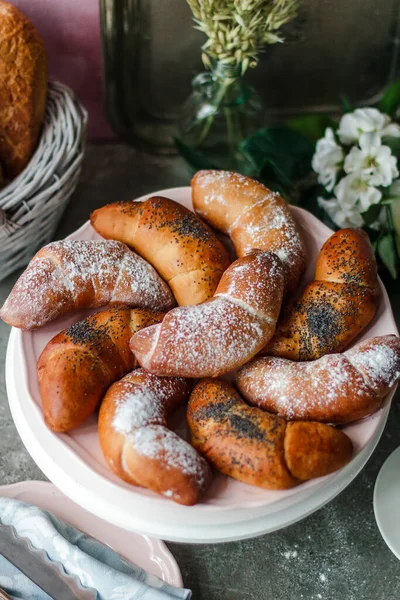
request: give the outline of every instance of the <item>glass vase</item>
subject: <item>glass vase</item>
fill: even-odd
[[[203,168],[217,168],[238,171],[244,174],[252,175],[254,170],[251,162],[241,150],[241,142],[265,125],[265,112],[260,98],[255,90],[240,76],[240,67],[226,65],[216,62],[210,72],[202,73],[195,77],[192,83],[192,93],[184,105],[178,123],[179,138],[175,141],[179,150],[193,169]]]

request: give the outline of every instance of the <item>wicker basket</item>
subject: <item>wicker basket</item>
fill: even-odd
[[[37,250],[51,240],[69,199],[76,186],[82,165],[87,119],[87,112],[77,101],[69,88],[57,82],[50,82],[44,125],[39,145],[25,170],[7,186],[0,191],[0,281],[19,267],[26,265]]]

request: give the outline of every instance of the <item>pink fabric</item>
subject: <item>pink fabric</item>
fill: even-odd
[[[99,0],[12,0],[12,3],[22,10],[32,21],[40,32],[45,43],[49,59],[50,77],[57,79],[71,87],[89,112],[89,138],[94,139],[107,139],[113,136],[112,132],[106,121],[103,106],[101,54],[99,12]]]

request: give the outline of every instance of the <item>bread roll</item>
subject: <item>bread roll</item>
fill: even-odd
[[[95,211],[91,216],[92,225],[103,237],[124,242],[152,264],[171,288],[179,305],[191,305],[200,303],[212,297],[223,273],[230,264],[229,254],[217,237],[194,213],[173,200],[161,197],[153,197],[143,202],[121,202],[108,205]]]
[[[196,385],[190,397],[188,411],[188,421],[192,434],[192,443],[207,460],[221,472],[245,483],[268,489],[285,489],[290,488],[306,480],[326,475],[342,467],[350,461],[353,449],[351,441],[343,432],[328,425],[312,422],[303,422],[291,423],[257,408],[249,407],[241,398],[232,385],[224,381],[205,379]]]
[[[47,425],[54,431],[68,431],[82,424],[96,409],[107,388],[115,381],[139,365],[129,348],[129,339],[135,331],[161,320],[163,313],[142,309],[118,308],[110,308],[84,319],[62,331],[48,342],[38,360],[37,372],[44,416]]]
[[[174,299],[168,286],[148,263],[121,243],[112,241],[91,241],[72,240],[51,243],[40,250],[33,258],[26,269],[17,281],[0,311],[0,317],[10,325],[27,330],[35,329],[70,311],[84,308],[99,307],[108,304],[121,304],[157,310],[165,310],[174,306]]]
[[[133,333],[162,319],[163,313],[141,309],[131,309],[124,307],[105,310],[76,323],[58,334],[50,340],[40,355],[37,366],[38,380],[45,422],[53,431],[64,432],[79,426],[94,412],[108,387],[115,381],[139,365],[129,349],[129,340]]]
[[[47,56],[41,37],[29,19],[13,5],[7,2],[0,1],[0,161],[8,178],[14,178],[26,167],[37,145],[45,113],[47,94],[48,75]]]
[[[99,417],[99,439],[105,457],[110,467],[120,478],[129,483],[146,487],[180,504],[194,505],[211,480],[211,473],[208,464],[193,447],[168,428],[167,421],[168,414],[187,401],[192,385],[191,381],[180,378],[156,377],[139,368],[112,385],[106,394],[101,407]]]
[[[299,300],[283,314],[278,323],[276,333],[266,348],[262,350],[261,354],[277,356],[294,360],[314,360],[328,353],[339,352],[346,348],[350,343],[371,321],[375,315],[379,300],[379,290],[375,257],[367,234],[360,229],[347,228],[337,231],[324,244],[317,259],[314,281],[307,285]]]
[[[309,420],[340,424],[352,422],[367,416],[379,410],[383,399],[400,376],[400,338],[392,335],[374,337],[362,342],[342,354],[327,355],[313,362],[295,362],[275,357],[263,357],[247,363],[237,374],[237,385],[241,393],[249,403],[291,420]]]
[[[234,262],[224,274],[212,299],[196,306],[179,307],[170,311],[159,325],[151,326],[133,336],[130,345],[141,366],[155,375],[196,378],[221,375],[241,366],[256,354],[273,334],[281,305],[284,281],[281,263],[275,254],[256,250]]]
[[[211,225],[230,236],[238,257],[242,257],[254,248],[276,253],[282,262],[285,273],[285,293],[290,294],[296,290],[301,276],[304,272],[306,256],[305,247],[288,205],[282,197],[251,178],[232,172],[230,171],[198,171],[192,180],[192,200],[195,211]]]

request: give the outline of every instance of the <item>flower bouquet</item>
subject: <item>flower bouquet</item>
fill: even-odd
[[[346,99],[342,98],[345,112],[338,121],[326,115],[310,114],[288,120],[284,125],[261,129],[241,144],[241,150],[253,164],[255,177],[272,189],[279,192],[290,202],[302,206],[324,221],[332,228],[361,227],[368,233],[377,256],[380,260],[381,274],[390,273],[391,279],[396,279],[400,266],[400,125],[394,120],[400,108],[400,80],[388,88],[377,107],[351,108]],[[390,277],[385,282],[390,286]]]
[[[396,278],[400,252],[400,182],[398,164],[398,156],[400,152],[400,126],[387,115],[377,109],[378,108],[359,108],[342,116],[336,130],[328,126],[323,137],[317,141],[315,153],[312,160],[312,168],[318,175],[318,181],[323,187],[323,192],[318,197],[318,204],[338,227],[363,227],[369,234],[375,250],[392,276]]]

